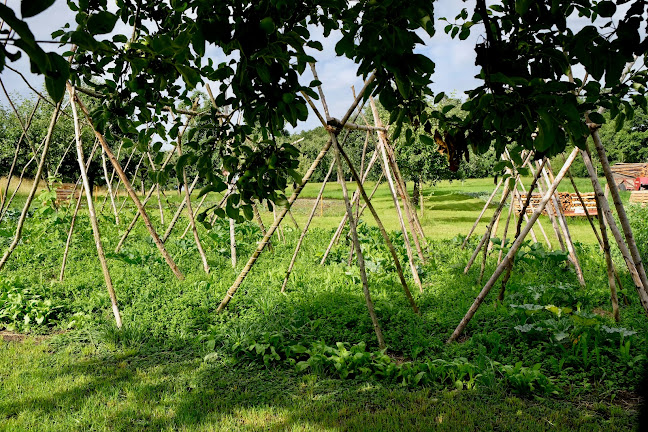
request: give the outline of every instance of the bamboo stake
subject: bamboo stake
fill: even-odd
[[[146,211],[139,198],[133,189],[128,179],[108,145],[103,135],[97,131],[87,109],[81,100],[77,97],[74,98],[76,102],[84,113],[88,122],[91,126],[100,143],[118,174],[128,193],[135,204],[139,213],[140,213],[145,225],[158,249],[165,260],[177,278],[181,280],[185,277],[178,268],[161,241],[157,233],[153,227]]]
[[[283,242],[284,245],[285,243],[285,236],[283,232],[282,226],[280,224],[277,231],[278,239]],[[273,216],[273,222],[277,222],[277,218],[276,207],[274,203],[271,203]]]
[[[500,250],[498,255],[498,259],[497,263],[499,264],[501,261],[504,247],[507,240],[507,235],[510,222],[513,211],[515,205],[514,201],[518,195],[517,186],[516,184],[513,191],[513,197],[510,204],[505,225],[501,242],[500,246]],[[480,275],[480,284],[481,282],[481,278],[483,275],[483,271]]]
[[[291,273],[293,269],[299,251],[315,213],[322,197],[326,185],[335,165],[335,160],[330,165],[329,169],[325,177],[319,192],[312,209],[307,220],[307,221],[298,241],[290,263],[283,283],[281,289],[281,293],[285,292],[286,287]]]
[[[502,184],[504,180],[500,179],[495,188],[487,200],[482,210],[471,228],[469,232],[466,236],[461,246],[461,249],[464,249],[469,239],[473,233],[490,204]]]
[[[107,182],[108,193],[110,197],[111,206],[115,217],[115,221],[116,225],[119,225],[119,215],[115,204],[111,182],[109,182],[108,173],[105,155],[105,151],[102,151],[101,155],[102,159],[102,164],[105,178]]]
[[[548,248],[550,250],[552,249],[552,245],[539,218],[537,224],[544,238]],[[517,183],[523,192],[527,195],[526,189],[522,181],[518,175],[517,179]],[[517,195],[514,199],[519,200],[517,201],[522,202],[522,197],[518,190]],[[531,235],[535,242],[537,242],[537,239],[534,234],[534,230],[531,230]],[[533,211],[534,207],[530,202],[528,207]],[[528,217],[525,213],[523,216],[526,222],[528,222]]]
[[[519,249],[529,231],[542,212],[564,176],[566,171],[575,159],[578,153],[578,149],[576,147],[569,156],[565,164],[556,177],[555,180],[536,208],[525,227],[512,245],[510,249],[489,280],[483,288],[466,314],[448,340],[447,343],[455,341],[465,328],[501,274],[508,266]]]
[[[14,238],[0,261],[0,270],[3,268],[12,252],[14,251],[21,237],[23,226],[30,206],[36,193],[39,183],[38,179],[41,178],[46,159],[47,153],[49,149],[53,132],[61,107],[61,103],[59,102],[56,107],[52,116],[45,140],[43,145],[43,149],[36,173],[35,180],[29,193],[18,221]]]
[[[589,149],[588,147],[580,152],[582,156],[596,195],[597,195],[609,228],[625,261],[635,286],[642,306],[648,315],[648,294],[644,288],[643,283],[634,262],[630,252],[623,239],[623,237],[617,225],[608,203],[605,197],[605,193],[598,180],[598,177],[589,155]]]
[[[235,222],[234,220],[230,218],[229,221],[230,243],[231,257],[232,267],[236,269],[237,261],[236,241],[235,234]]]
[[[392,190],[395,200],[395,205],[397,209],[397,214],[401,223],[406,247],[409,251],[408,256],[411,268],[416,275],[414,279],[422,293],[422,285],[418,276],[413,260],[413,255],[411,247],[398,200],[395,194],[398,193],[403,204],[403,208],[407,217],[413,240],[420,260],[425,263],[425,258],[423,254],[419,240],[419,233],[417,233],[417,224],[414,214],[416,213],[412,206],[398,167],[392,150],[385,132],[379,131],[378,136],[384,165],[385,163],[386,176]],[[383,127],[373,98],[370,98],[370,104],[374,118],[374,122],[377,126]],[[420,236],[424,239],[421,228]],[[392,175],[394,180],[396,181],[392,181]]]
[[[597,129],[592,129],[591,133],[598,156],[610,190],[618,217],[625,236],[626,242],[645,291],[648,291],[648,281],[641,256],[635,242],[632,230],[621,199],[618,188],[615,182],[604,147],[599,136]]]
[[[401,264],[392,242],[384,226],[371,202],[371,200],[367,195],[359,176],[350,159],[342,147],[338,147],[341,154],[348,166],[366,205],[369,209],[380,231],[394,261],[397,273],[401,282],[405,294],[413,310],[417,314],[419,314],[419,310],[413,298],[405,280]],[[377,184],[372,194],[377,190]],[[362,214],[363,207],[360,213]]]
[[[299,231],[300,229],[298,224],[296,220],[295,219],[294,214],[293,216],[292,211],[288,210],[290,211],[288,213],[292,221],[295,226],[295,228]]]
[[[111,301],[113,314],[118,328],[122,328],[122,323],[116,297],[103,248],[98,224],[91,192],[91,188],[85,167],[85,161],[81,139],[81,131],[76,107],[73,102],[71,106],[74,120],[76,141],[77,155],[80,170],[83,181],[91,224],[96,247],[104,278]],[[74,100],[75,96],[74,88],[68,85],[68,90],[71,100]]]

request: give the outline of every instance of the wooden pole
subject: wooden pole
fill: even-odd
[[[140,213],[136,212],[131,222],[122,236],[114,252],[118,254],[126,239],[134,227],[138,219],[139,219]],[[165,160],[159,170],[163,170],[170,160],[177,148],[175,145],[174,148],[169,154]],[[154,187],[151,187],[148,192],[143,202],[144,206],[148,202],[154,191]]]
[[[560,203],[554,193],[552,199],[556,212],[557,219],[565,238],[565,242],[572,262],[574,264],[578,280],[581,286],[585,288],[586,284],[580,262],[576,253],[567,223]],[[548,177],[546,166],[544,169],[540,169],[547,185],[551,184],[549,176]],[[538,161],[535,163],[539,166]]]
[[[470,268],[474,262],[484,244],[490,239],[492,228],[494,224],[502,210],[506,202],[506,198],[507,198],[510,192],[508,181],[504,187],[501,200],[499,205],[492,217],[490,222],[487,227],[486,232],[482,237],[479,243],[468,262],[464,270],[464,274],[467,274]]]
[[[202,261],[204,271],[208,274],[210,271],[209,265],[203,248],[197,231],[191,200],[191,193],[189,190],[186,169],[183,165],[182,172],[182,176],[185,193],[185,198],[187,214],[193,235],[195,243]],[[182,156],[181,136],[178,136],[177,143],[177,147],[179,156]],[[231,226],[229,230],[233,230]]]
[[[76,201],[76,205],[74,211],[72,215],[70,226],[67,237],[62,260],[61,269],[59,276],[59,281],[63,281],[69,249],[71,242],[76,219],[78,212],[80,208],[82,198],[82,194],[80,193]],[[86,163],[86,172],[94,156],[94,154],[98,146],[98,141],[95,140],[95,144],[88,159]],[[74,193],[72,193],[71,197],[74,197]]]
[[[536,208],[529,221],[514,242],[510,249],[489,280],[483,288],[466,314],[448,340],[447,343],[455,341],[463,331],[499,277],[507,267],[519,249],[529,231],[542,212],[564,176],[566,171],[575,159],[578,153],[578,149],[576,147],[569,156],[565,164],[557,176],[555,180]]]
[[[115,203],[113,195],[113,191],[111,182],[109,182],[108,172],[105,155],[105,151],[102,150],[101,156],[102,160],[102,164],[105,178],[107,183],[108,192],[110,199],[112,209],[115,217],[115,221],[116,225],[119,225],[119,215]]]
[[[422,283],[415,264],[411,245],[409,240],[409,236],[405,225],[392,175],[385,147],[385,140],[382,132],[379,132],[379,145],[382,158],[384,172],[388,183],[402,232],[408,258],[410,268],[413,278],[421,293],[423,292]],[[374,122],[378,125],[380,125],[378,113],[375,104],[370,97],[370,103],[374,117]],[[413,224],[411,225],[412,231],[414,231]]]
[[[589,149],[588,147],[580,152],[591,180],[595,193],[597,196],[609,228],[625,261],[634,284],[644,311],[648,314],[648,295],[636,267],[632,256],[628,248],[623,240],[623,236],[620,231],[617,225],[608,203],[605,197],[605,193],[598,180],[598,177],[589,155]]]
[[[464,249],[469,239],[473,233],[490,204],[497,192],[501,186],[504,180],[500,179],[495,188],[487,200],[476,220],[471,228],[469,232],[466,236],[461,246],[461,249]]]
[[[95,211],[91,188],[85,167],[85,161],[81,139],[81,132],[76,105],[71,103],[72,112],[74,120],[77,154],[80,171],[82,177],[94,239],[104,278],[112,305],[112,309],[118,329],[122,327],[122,323],[116,297],[102,244],[100,233]],[[75,96],[74,88],[68,84],[68,91],[70,95],[70,99],[74,102]]]
[[[34,182],[29,193],[18,221],[13,241],[11,243],[0,261],[0,270],[3,268],[12,252],[14,251],[21,238],[22,231],[27,215],[30,206],[38,188],[39,180],[42,176],[43,170],[50,145],[53,132],[61,107],[60,101],[56,106],[49,125],[46,137],[44,141],[42,153],[37,169]]]
[[[120,178],[129,195],[135,204],[144,222],[146,227],[158,249],[176,277],[181,280],[185,278],[167,251],[154,228],[146,211],[139,198],[133,189],[127,177],[115,156],[110,149],[103,135],[97,131],[87,109],[81,100],[75,96],[75,101],[83,112],[88,122],[93,129],[102,147],[105,151],[112,164]]]
[[[424,240],[423,232],[417,233],[417,222],[415,219],[415,211],[409,199],[409,195],[400,176],[400,172],[396,163],[393,152],[389,153],[391,149],[387,135],[383,131],[378,131],[378,138],[386,174],[387,179],[395,199],[395,204],[401,227],[403,231],[405,243],[411,257],[408,255],[410,262],[410,266],[415,274],[414,279],[422,293],[422,286],[415,266],[413,262],[413,256],[406,228],[403,220],[403,216],[396,195],[398,193],[403,204],[404,211],[407,216],[409,225],[414,243],[420,260],[425,264],[425,260],[419,240],[419,233]],[[374,121],[377,126],[383,127],[373,98],[369,99]]]
[[[648,290],[648,280],[643,263],[642,258],[636,245],[630,223],[625,211],[619,192],[618,187],[615,182],[604,147],[599,136],[597,129],[592,129],[591,133],[597,153],[611,193],[615,207],[625,238],[629,250],[645,291]]]
[[[610,251],[610,247],[602,208],[599,195],[595,195],[595,199],[596,203],[599,226],[601,233],[600,241],[601,240],[606,263],[606,267],[608,279],[608,283],[610,288],[610,297],[612,308],[614,318],[616,322],[620,322],[620,314],[615,279],[615,270]],[[584,203],[583,206],[585,208]]]
[[[329,132],[332,141],[333,141],[338,178],[341,183],[352,239],[355,247],[365,300],[367,307],[379,345],[380,349],[385,349],[386,345],[383,337],[382,332],[374,307],[370,294],[363,255],[356,228],[356,223],[348,193],[340,156],[340,149],[337,140],[337,135],[333,132]]]

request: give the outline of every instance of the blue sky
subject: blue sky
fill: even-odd
[[[465,41],[453,40],[443,32],[445,22],[436,20],[437,34],[433,39],[421,32],[426,44],[419,47],[417,51],[431,58],[436,64],[433,88],[435,92],[444,91],[448,94],[454,92],[458,95],[478,84],[474,77],[478,70],[474,64],[474,45],[479,35],[479,29],[475,29],[469,39]],[[324,38],[320,29],[312,28],[312,35],[323,43],[324,50],[320,52],[312,50],[311,54],[318,60],[317,69],[333,117],[342,117],[353,99],[351,89],[352,84],[358,91],[362,86],[362,80],[356,76],[356,67],[353,62],[345,58],[336,57],[334,49],[338,35],[333,34],[328,38]],[[74,15],[68,8],[65,0],[56,0],[55,4],[42,14],[27,20],[38,40],[49,40],[52,32],[61,28],[67,23],[74,25]],[[31,91],[18,75],[6,68],[2,73],[2,79],[12,97],[30,97]],[[436,12],[437,17],[445,16],[452,18],[464,7],[472,9],[475,0],[466,2],[450,1],[441,1],[437,3]],[[28,60],[24,58],[11,66],[23,72],[33,86],[39,89],[43,87],[43,78],[30,74]],[[308,120],[298,125],[296,131],[310,129],[319,125],[315,115],[310,115]],[[207,55],[213,57],[215,62],[223,61],[224,56],[213,48]],[[20,0],[8,0],[7,5],[19,13]],[[308,83],[313,77],[308,69],[302,77],[304,83]],[[130,34],[129,28],[117,25],[116,31]],[[55,45],[44,45],[45,50],[55,50]],[[3,105],[7,105],[6,98],[2,95],[0,101]]]

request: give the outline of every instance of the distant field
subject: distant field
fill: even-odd
[[[425,206],[422,218],[419,208],[419,215],[426,235],[432,239],[445,239],[467,234],[496,184],[492,178],[459,181],[446,181],[425,185],[422,190]],[[318,209],[311,225],[318,228],[335,228],[345,212],[340,184],[336,182],[327,183],[324,194],[324,202]],[[387,184],[381,184],[376,192],[372,201],[388,230],[400,230],[392,199]],[[309,183],[303,190],[292,211],[300,228],[304,226],[322,183]],[[575,241],[591,244],[596,241],[589,224],[584,217],[571,217],[569,221],[569,227]],[[22,203],[32,184],[32,180],[25,180],[20,188],[18,197],[12,208]],[[485,214],[476,233],[483,233],[485,227],[497,206],[495,199]],[[591,192],[592,188],[589,179],[580,178],[575,180],[580,191]],[[543,216],[539,219],[552,242],[556,239],[552,234],[549,219]],[[177,204],[181,199],[176,190],[167,190],[166,195],[172,204]],[[573,188],[569,181],[565,179],[558,191],[573,192]],[[103,203],[106,190],[100,186],[95,193],[98,202]],[[360,218],[369,225],[376,225],[368,210]],[[262,218],[266,224],[272,223],[272,211],[262,211]],[[148,208],[157,209],[157,199],[154,193]],[[505,219],[499,224],[498,237],[503,234]],[[373,189],[375,183],[370,181],[366,185],[367,194]],[[355,189],[355,183],[347,183],[351,194]],[[122,186],[120,192],[122,202],[126,195]],[[215,204],[219,198],[215,196],[207,204]],[[4,188],[7,179],[0,179],[0,187]],[[528,187],[533,179],[525,178],[524,183]],[[10,191],[19,183],[13,178]],[[626,202],[630,193],[625,191],[622,195]],[[109,212],[109,205],[104,205],[104,213]],[[292,226],[292,222],[289,218],[285,223]],[[600,178],[601,183],[605,186],[605,178]],[[541,238],[541,232],[536,232],[536,237]],[[411,195],[411,182],[408,186]],[[39,187],[44,189],[44,184]]]

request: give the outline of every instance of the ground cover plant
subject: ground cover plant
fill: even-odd
[[[214,314],[220,299],[238,272],[231,267],[226,223],[216,223],[210,231],[200,228],[212,270],[209,276],[201,271],[195,243],[172,236],[166,246],[188,277],[178,282],[154,249],[144,228],[138,227],[121,252],[108,255],[125,326],[119,331],[113,324],[100,270],[94,264],[93,240],[86,214],[81,214],[64,282],[57,281],[60,258],[55,252],[63,244],[70,215],[63,209],[54,212],[43,194],[14,258],[8,263],[0,300],[0,319],[5,331],[56,335],[23,343],[3,342],[3,389],[0,398],[0,419],[8,429],[28,429],[47,420],[53,427],[138,430],[183,428],[189,430],[274,428],[301,430],[372,429],[397,430],[422,424],[461,430],[489,420],[495,429],[543,430],[557,424],[564,429],[594,428],[629,429],[636,423],[636,387],[647,364],[647,324],[634,293],[626,288],[619,324],[612,319],[602,257],[591,241],[577,243],[589,286],[580,288],[564,254],[546,252],[542,246],[528,242],[520,253],[503,302],[486,302],[458,345],[443,343],[476,294],[478,269],[461,274],[471,249],[460,251],[461,237],[432,240],[428,262],[420,267],[425,292],[415,295],[422,314],[412,312],[401,290],[388,253],[376,228],[363,222],[358,230],[366,257],[376,311],[386,334],[387,351],[378,350],[363,300],[357,267],[347,265],[349,242],[345,233],[324,267],[317,264],[333,229],[316,227],[307,238],[285,294],[279,291],[299,231],[284,227],[285,241],[274,240],[274,252],[265,254],[225,313]],[[238,253],[249,255],[262,235],[254,223],[236,224]],[[103,233],[110,251],[120,236],[112,216],[104,215]],[[406,259],[402,236],[393,232],[392,239],[402,260]],[[149,408],[141,408],[143,400],[159,400]],[[621,274],[626,287],[631,287],[628,275]],[[495,266],[494,256],[487,264],[487,271]],[[471,420],[460,414],[472,411]],[[535,415],[543,419],[535,426]]]

